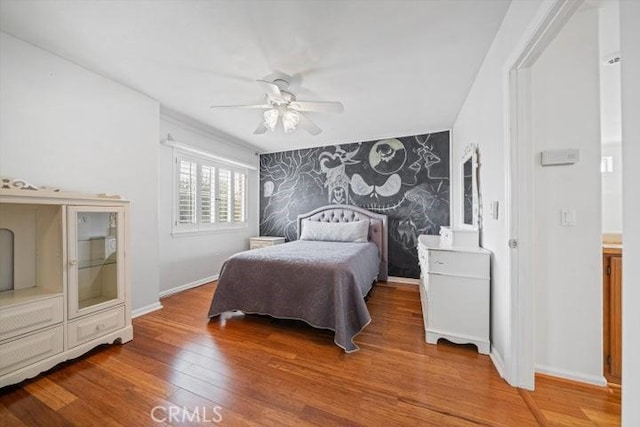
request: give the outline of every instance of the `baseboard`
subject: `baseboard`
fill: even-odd
[[[215,275],[207,277],[182,285],[163,291],[159,293],[159,298],[163,298],[180,292],[200,286],[213,281],[218,280],[219,275]]]
[[[535,365],[535,372],[549,376],[562,378],[568,380],[589,384],[603,387],[607,386],[607,382],[604,376],[586,375],[581,373],[554,368],[542,365]]]
[[[419,285],[420,281],[419,279],[409,278],[399,277],[393,276],[389,276],[387,280],[387,282],[394,283],[398,283],[414,285]]]
[[[505,369],[503,360],[501,356],[494,346],[491,346],[490,357],[490,358],[499,374],[501,378],[507,380],[507,378],[505,378]]]
[[[131,313],[132,318],[135,318],[143,315],[163,308],[160,302],[159,301],[154,303],[144,306],[134,310],[132,310],[132,315]]]

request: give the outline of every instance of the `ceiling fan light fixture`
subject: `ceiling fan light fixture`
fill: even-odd
[[[268,130],[275,131],[279,121],[282,121],[282,127],[285,133],[291,133],[299,127],[314,136],[323,132],[304,112],[322,112],[341,113],[345,110],[341,102],[333,101],[298,101],[295,95],[288,91],[289,84],[286,80],[277,78],[273,81],[265,80],[257,80],[265,90],[265,101],[261,104],[211,106],[211,109],[226,108],[258,109],[263,110],[263,119],[254,131],[254,134],[264,134]]]
[[[285,133],[289,133],[295,130],[298,124],[300,119],[300,115],[296,111],[292,110],[286,110],[282,116],[282,120]]]
[[[277,109],[273,108],[273,109],[266,110],[263,114],[264,118],[264,123],[265,127],[266,127],[272,131],[274,131],[276,127],[278,120],[279,116],[279,112]]]

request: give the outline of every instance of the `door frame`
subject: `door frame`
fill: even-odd
[[[514,53],[505,70],[507,108],[505,156],[506,164],[506,213],[505,217],[509,240],[510,325],[509,332],[509,354],[505,358],[504,377],[513,386],[534,390],[535,383],[535,318],[534,307],[535,291],[534,246],[535,228],[529,216],[535,206],[533,190],[534,173],[531,104],[531,67],[585,0],[553,0],[541,8],[532,27]]]

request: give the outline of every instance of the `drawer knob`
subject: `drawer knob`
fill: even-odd
[[[103,323],[101,323],[97,325],[96,328],[99,331],[105,330],[108,327]]]

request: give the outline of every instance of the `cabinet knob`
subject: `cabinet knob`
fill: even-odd
[[[77,259],[73,259],[69,261],[70,265],[76,265],[78,264],[78,260]]]
[[[103,323],[101,323],[97,325],[96,328],[98,331],[102,331],[102,330],[106,329],[106,325]]]

